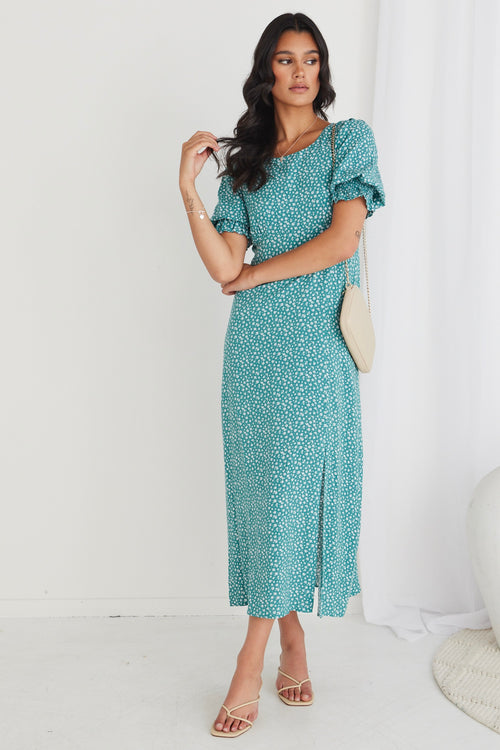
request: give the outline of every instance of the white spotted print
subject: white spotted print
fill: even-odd
[[[227,512],[229,604],[248,605],[247,614],[267,618],[283,617],[291,611],[313,612],[314,588],[318,587],[318,616],[344,616],[349,598],[360,591],[356,559],[360,527],[362,491],[362,439],[358,371],[346,347],[338,324],[345,277],[343,262],[318,272],[264,284],[234,294],[224,344],[221,401]],[[352,118],[328,125],[310,146],[268,164],[269,181],[254,193],[243,187],[233,194],[231,177],[222,176],[212,221],[218,232],[230,231],[245,235],[253,250],[252,266],[304,243],[330,226],[333,202],[365,196],[369,216],[386,201],[377,163],[377,151],[372,130],[365,121]],[[350,279],[359,284],[359,251],[349,261]],[[331,128],[335,126],[335,164],[332,170]]]

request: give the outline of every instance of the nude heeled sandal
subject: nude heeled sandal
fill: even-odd
[[[312,704],[314,699],[314,693],[311,694],[311,699],[307,701],[299,700],[291,700],[280,694],[285,690],[292,690],[298,687],[302,693],[302,686],[304,682],[310,681],[310,678],[307,678],[299,682],[297,679],[283,672],[279,666],[278,671],[284,676],[296,683],[295,685],[286,686],[281,688],[277,690],[279,698],[288,705],[295,706],[307,706]]]
[[[214,736],[227,737],[236,737],[248,731],[253,726],[253,722],[248,719],[235,716],[230,712],[256,702],[260,699],[260,694],[257,699],[235,706],[230,709],[224,704],[221,705],[227,712],[226,720],[229,717],[241,721],[247,722],[249,726],[233,731],[231,729],[227,732],[215,729],[215,720],[209,732]]]

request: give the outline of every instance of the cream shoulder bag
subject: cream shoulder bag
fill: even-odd
[[[365,223],[363,229],[364,264],[368,304],[367,306],[360,287],[350,282],[348,264],[345,260],[346,282],[340,316],[340,327],[343,337],[351,355],[360,372],[366,373],[370,371],[373,361],[375,349],[375,335],[371,315],[366,248]],[[336,126],[332,126],[332,171],[335,163],[334,134]]]

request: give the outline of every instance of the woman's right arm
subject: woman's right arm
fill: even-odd
[[[236,278],[242,270],[247,246],[247,239],[243,235],[232,232],[219,233],[212,223],[196,190],[195,180],[213,150],[218,151],[219,146],[214,135],[206,131],[199,131],[183,144],[179,175],[179,184],[195,245],[202,260],[212,278],[219,283],[224,284]],[[198,212],[204,210],[203,214]],[[202,152],[198,153],[203,148]]]

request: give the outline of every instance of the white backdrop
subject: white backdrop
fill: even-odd
[[[0,47],[4,108],[1,126],[2,372],[0,615],[235,613],[227,604],[225,511],[219,401],[223,338],[231,301],[209,277],[192,243],[177,184],[180,144],[199,128],[228,135],[244,105],[240,92],[258,36],[272,17],[291,8],[280,2],[238,7],[227,1],[178,7],[174,24],[166,5],[155,2],[30,2],[13,3],[2,15]],[[329,120],[360,117],[373,125],[388,204],[367,223],[367,236],[378,340],[376,367],[363,381],[366,465],[366,490],[360,556],[365,616],[410,639],[440,625],[437,616],[482,609],[465,550],[464,512],[476,481],[498,463],[498,354],[480,327],[486,317],[498,321],[498,253],[494,253],[498,162],[498,95],[492,82],[496,2],[423,3],[328,0],[301,7],[323,30],[329,47],[337,99]],[[217,187],[214,165],[207,165],[197,184],[208,209],[214,207]]]
[[[0,176],[2,272],[0,276],[1,332],[1,434],[0,615],[236,613],[227,605],[225,500],[219,402],[223,339],[231,301],[207,274],[193,244],[177,184],[181,143],[199,128],[229,135],[243,106],[241,91],[259,35],[273,16],[290,9],[283,3],[256,2],[236,8],[231,1],[179,5],[173,15],[167,4],[151,0],[49,0],[45,3],[23,0],[2,8],[0,34],[2,98]],[[338,97],[337,117],[371,117],[377,5],[368,0],[349,3],[327,1],[310,3],[306,9],[322,28],[331,50]],[[214,166],[208,167],[198,182],[208,210],[215,205],[217,185]]]
[[[364,613],[369,622],[389,624],[399,636],[412,640],[429,631],[448,634],[462,627],[485,627],[490,624],[473,577],[465,532],[466,510],[479,479],[500,464],[500,297],[498,290],[500,259],[496,230],[500,192],[498,176],[500,169],[500,71],[499,67],[500,5],[494,0],[444,0],[415,3],[381,0],[373,119],[388,202],[372,232],[371,271],[378,342],[377,361],[371,374],[363,379],[366,454],[364,512],[360,550]]]

